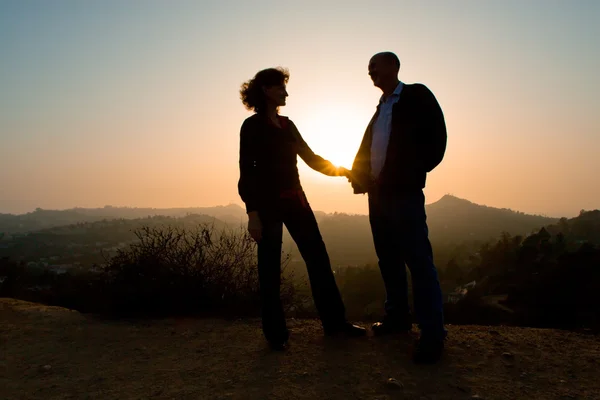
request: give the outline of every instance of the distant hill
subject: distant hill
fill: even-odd
[[[515,234],[529,234],[532,229],[558,222],[558,218],[529,215],[516,211],[483,206],[447,194],[438,201],[427,206],[428,218],[432,235],[463,239],[471,237],[496,237],[502,230]],[[85,222],[92,222],[110,219],[135,219],[156,216],[181,217],[191,214],[211,216],[229,224],[241,224],[247,221],[245,209],[235,203],[225,206],[177,208],[143,208],[106,206],[102,208],[77,208],[62,210],[47,210],[39,208],[32,212],[18,215],[8,214],[0,214],[0,232],[10,233],[34,231],[42,229]],[[332,220],[336,220],[334,224],[348,224],[350,228],[369,229],[366,215],[329,214],[319,211],[314,211],[319,223],[331,223]]]
[[[163,230],[166,226],[191,231],[200,226],[213,227],[215,231],[220,232],[229,225],[211,216],[195,214],[189,214],[183,217],[174,217],[156,216],[130,219],[122,218],[105,219],[91,222],[80,222],[41,229],[32,232],[8,234],[0,242],[0,258],[9,257],[18,261],[39,261],[59,265],[70,265],[75,263],[88,267],[96,263],[103,263],[106,255],[114,255],[116,250],[124,248],[136,240],[135,233],[144,228],[154,228]]]
[[[568,240],[579,243],[584,242],[600,245],[600,210],[587,211],[582,210],[579,216],[571,219],[562,218],[556,223],[546,227],[547,231],[553,236],[554,236],[561,232]]]
[[[479,205],[447,194],[438,201],[426,206],[430,237],[436,253],[436,258],[442,266],[449,260],[458,245],[481,243],[496,239],[505,231],[513,235],[527,235],[540,228],[558,222],[557,218],[530,215],[515,211]],[[324,216],[319,220],[319,226],[333,264],[344,265],[361,265],[376,261],[368,217],[364,215],[352,215],[335,213]],[[288,235],[284,241],[284,249],[293,248],[295,255],[299,254]]]
[[[559,223],[559,219],[525,214],[520,212],[479,205],[447,194],[438,201],[426,206],[431,239],[436,251],[436,257],[441,265],[445,265],[455,247],[465,243],[482,243],[499,237],[503,231],[515,235],[526,235],[544,226]],[[164,209],[155,208],[107,207],[93,209],[77,208],[66,210],[49,210],[37,209],[33,212],[20,215],[0,214],[0,235],[35,231],[67,225],[116,219],[137,219],[155,216],[163,216],[178,218],[190,215],[202,215],[204,221],[214,219],[234,227],[238,227],[247,221],[245,209],[239,205],[231,204],[226,206]],[[376,261],[368,218],[366,215],[351,215],[338,213],[328,214],[319,211],[315,211],[321,232],[334,265],[361,265]],[[297,248],[287,233],[284,237],[284,252],[293,252],[293,257],[300,263],[300,257]]]
[[[20,215],[6,214],[0,214],[0,231],[6,234],[28,232],[55,227],[86,222],[95,222],[114,219],[137,219],[155,216],[184,217],[191,214],[210,216],[229,224],[239,224],[247,219],[244,209],[238,205],[232,204],[227,206],[161,209],[157,208],[139,208],[106,206],[102,208],[76,208],[64,210],[51,210],[37,209],[32,212]]]
[[[501,232],[507,232],[513,235],[525,235],[544,226],[558,222],[559,219],[536,215],[531,215],[516,211],[479,205],[447,194],[438,201],[427,206],[428,219],[432,240],[453,241],[459,243],[465,240],[476,239],[485,241],[497,238]]]

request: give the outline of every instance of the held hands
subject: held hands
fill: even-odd
[[[349,170],[344,167],[337,167],[335,176],[343,176],[349,179],[350,180],[351,171]]]
[[[349,170],[343,167],[337,167],[336,172],[336,176],[345,176],[350,184],[353,190],[354,194],[363,194],[368,192],[370,187],[372,186],[373,182],[368,180],[369,179],[364,179],[365,177],[357,171]]]
[[[258,243],[262,238],[262,224],[260,220],[259,215],[257,211],[252,211],[248,213],[249,220],[248,223],[248,230],[252,238]]]
[[[371,178],[366,177],[358,171],[350,170],[339,166],[339,176],[345,176],[348,180],[349,184],[350,183],[355,194],[361,194],[367,193],[369,189],[374,183]]]
[[[352,175],[353,175],[352,171],[347,169],[343,167],[338,167],[337,170],[337,176],[343,176],[347,178],[348,182],[353,183],[353,180]]]

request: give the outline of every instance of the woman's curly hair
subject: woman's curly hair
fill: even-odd
[[[287,84],[290,75],[288,70],[281,67],[270,68],[259,71],[253,78],[241,85],[240,93],[240,97],[245,107],[250,111],[261,112],[266,105],[266,99],[262,88],[280,85]]]

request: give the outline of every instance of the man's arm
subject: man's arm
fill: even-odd
[[[354,194],[363,194],[368,192],[372,184],[372,180],[370,174],[370,155],[372,139],[372,126],[378,115],[379,111],[379,107],[371,119],[366,129],[358,151],[355,157],[349,179],[353,188]]]
[[[425,172],[430,172],[441,163],[445,153],[447,142],[447,132],[443,113],[440,106],[432,92],[424,85],[419,84],[415,86],[416,92],[416,101],[418,102],[419,120],[417,143],[417,159],[421,163]]]

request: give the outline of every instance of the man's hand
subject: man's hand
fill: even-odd
[[[258,211],[252,211],[248,213],[249,220],[248,223],[248,230],[252,238],[258,243],[262,238],[262,224],[259,217]]]
[[[348,180],[351,184],[354,194],[362,194],[367,193],[374,184],[373,180],[358,171],[349,171],[349,175],[347,175]]]
[[[347,169],[343,167],[339,167],[340,171],[339,176],[343,176],[347,178],[348,182],[352,183],[353,179],[353,175],[352,171]]]

